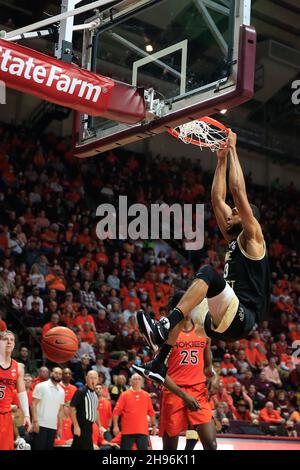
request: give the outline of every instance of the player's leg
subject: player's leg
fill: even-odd
[[[136,435],[136,439],[135,440],[137,447],[138,450],[148,450],[149,448],[149,437],[146,435],[139,434],[141,435]]]
[[[14,437],[13,420],[12,416],[10,412],[6,413],[0,413],[0,450],[14,450]]]
[[[190,451],[194,449],[199,439],[199,435],[198,435],[197,431],[193,430],[187,430],[186,433],[186,444],[185,449],[186,451]]]
[[[135,435],[123,435],[122,433],[122,436],[120,450],[132,450],[133,445],[135,441]]]
[[[222,276],[213,269],[209,264],[200,269],[196,276],[196,279],[184,295],[163,324],[161,320],[157,322],[153,320],[145,313],[140,313],[137,317],[140,329],[145,338],[148,338],[148,344],[156,344],[161,345],[160,351],[155,358],[142,366],[133,366],[134,370],[145,377],[163,384],[167,371],[167,363],[168,357],[182,328],[182,320],[201,303],[206,296],[209,305],[212,324],[211,329],[226,329],[234,317],[238,308],[239,302],[233,290],[226,282]],[[229,307],[231,307],[231,312],[224,321],[224,317],[228,312]]]
[[[216,431],[215,423],[212,419],[210,422],[198,425],[196,429],[197,429],[198,434],[204,450],[217,450]]]
[[[163,450],[177,450],[178,443],[179,437],[177,436],[171,437],[165,432],[162,439],[163,439]]]

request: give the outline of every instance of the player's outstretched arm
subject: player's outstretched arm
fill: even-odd
[[[254,240],[260,244],[263,244],[263,234],[259,223],[253,214],[252,209],[249,203],[247,195],[245,181],[242,169],[239,160],[236,148],[236,134],[230,130],[229,137],[230,170],[229,175],[229,187],[236,207],[242,220],[243,232],[247,240]]]
[[[180,387],[176,385],[174,381],[167,375],[164,383],[164,387],[165,387],[174,394],[182,399],[187,407],[188,408],[193,411],[197,411],[198,409],[202,409],[198,401],[192,396],[183,391]]]
[[[218,160],[217,166],[215,172],[211,192],[211,199],[212,205],[217,222],[220,230],[225,239],[230,240],[226,232],[227,218],[231,213],[231,208],[225,203],[227,190],[226,185],[226,178],[227,158],[228,150],[227,148],[217,152]]]

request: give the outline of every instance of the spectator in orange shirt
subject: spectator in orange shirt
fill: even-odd
[[[259,416],[259,421],[262,422],[266,422],[272,424],[281,424],[285,422],[285,420],[281,417],[279,412],[275,410],[274,409],[274,405],[271,401],[267,402],[264,408],[260,411]]]
[[[235,414],[234,412],[235,418],[236,420],[243,421],[252,422],[252,417],[250,412],[247,408],[247,405],[245,401],[244,400],[240,400],[237,404]]]
[[[72,371],[68,368],[64,368],[62,372],[62,381],[61,379],[60,385],[63,389],[65,393],[65,403],[70,403],[72,399],[73,396],[77,390],[77,387],[71,384],[72,378]]]
[[[112,448],[116,448],[119,449],[119,445],[117,443],[108,441],[104,436],[103,432],[98,426],[96,423],[93,423],[93,430],[92,437],[94,450],[112,450]]]
[[[69,446],[72,444],[73,440],[73,434],[71,429],[72,425],[72,421],[70,417],[70,411],[69,402],[65,402],[63,406],[63,410],[64,412],[62,422],[62,431],[61,436],[57,434],[55,439],[54,444],[56,447],[65,446]]]
[[[92,331],[96,332],[95,325],[95,324],[93,316],[90,314],[89,313],[87,306],[83,305],[79,314],[77,315],[74,323],[76,327],[77,327],[82,331],[84,323],[89,322],[91,325]]]
[[[233,363],[232,361],[231,363],[231,355],[228,353],[226,353],[223,358],[223,360],[221,363],[221,372],[223,376],[229,375],[228,374],[229,370],[234,376],[237,372],[237,370]]]
[[[105,247],[103,245],[98,248],[97,249],[97,253],[95,257],[97,264],[101,266],[106,266],[108,263],[109,259],[106,253]]]
[[[260,364],[262,365],[266,365],[268,364],[268,360],[266,356],[267,351],[265,342],[261,339],[260,334],[258,331],[255,331],[252,336],[253,336],[253,339],[252,340],[254,343],[258,353],[258,359]]]
[[[300,325],[298,322],[295,327],[295,330],[290,333],[290,337],[292,341],[300,340]]]
[[[61,316],[61,320],[68,328],[72,328],[76,326],[76,319],[78,315],[78,312],[75,311],[72,305],[67,305],[65,309],[64,308],[64,312]]]
[[[32,396],[33,392],[32,388],[33,384],[33,377],[29,374],[25,373],[24,376],[25,389],[27,394],[29,407],[30,408],[32,404]]]
[[[91,241],[90,232],[89,228],[84,228],[82,232],[78,235],[77,239],[78,245],[79,243],[82,247],[83,248],[87,246]]]
[[[248,342],[248,346],[245,350],[247,360],[251,367],[254,368],[258,367],[260,364],[260,360],[259,355],[257,349],[253,340],[252,340]]]
[[[2,313],[0,310],[0,332],[5,331],[7,330],[7,326],[4,320],[2,320]]]
[[[38,371],[38,376],[32,380],[32,390],[34,390],[35,386],[40,383],[48,380],[50,375],[50,372],[48,368],[44,366],[42,366]]]
[[[82,342],[86,342],[90,344],[91,345],[96,345],[96,336],[92,328],[92,324],[89,322],[85,322],[82,326],[82,331],[80,331],[80,335]]]
[[[124,298],[123,303],[123,308],[124,310],[128,309],[129,304],[132,303],[135,305],[135,310],[137,310],[141,308],[141,305],[140,300],[137,296],[135,289],[133,289],[129,291],[129,295]]]
[[[55,266],[57,267],[53,268],[52,273],[48,274],[45,279],[47,288],[50,289],[55,289],[56,291],[63,292],[66,290],[65,282],[62,270],[60,266]]]
[[[277,351],[278,355],[285,354],[287,351],[288,345],[286,340],[286,336],[283,332],[279,337],[279,340],[280,341],[276,342]]]
[[[131,388],[121,394],[113,411],[113,432],[116,437],[120,431],[118,424],[119,416],[123,417],[121,421],[122,433],[121,450],[131,450],[134,443],[136,443],[139,450],[147,450],[149,447],[148,415],[150,417],[152,428],[152,434],[156,434],[157,428],[156,426],[155,415],[150,395],[142,389],[142,379],[138,374],[134,374],[131,378]]]
[[[50,322],[46,323],[42,329],[42,337],[51,329],[55,327],[59,326],[60,321],[60,317],[58,313],[54,313],[51,315],[51,319]]]
[[[291,414],[289,418],[289,420],[290,420],[296,424],[300,423],[300,405],[297,410],[296,408]]]
[[[211,397],[210,403],[211,403],[213,409],[215,409],[218,403],[221,402],[227,403],[228,407],[231,411],[234,411],[233,401],[231,397],[226,391],[224,387],[224,384],[222,380],[220,380],[216,391]]]
[[[86,256],[82,257],[79,261],[79,264],[82,269],[94,274],[97,270],[98,269],[97,264],[92,258],[92,254],[91,253],[87,253]]]
[[[111,430],[112,420],[112,408],[111,401],[107,399],[102,396],[102,385],[98,384],[95,389],[95,391],[97,395],[99,400],[98,405],[98,409],[100,421],[105,439],[109,440],[110,441],[113,437],[110,431]]]

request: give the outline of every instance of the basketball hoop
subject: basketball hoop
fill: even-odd
[[[180,140],[186,144],[198,145],[202,151],[203,148],[210,148],[213,152],[222,149],[226,146],[228,138],[229,129],[227,128],[221,123],[210,117],[203,117],[198,120],[192,121],[168,130],[169,133],[174,137]]]

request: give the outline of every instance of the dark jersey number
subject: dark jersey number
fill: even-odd
[[[196,350],[184,350],[180,352],[180,356],[183,356],[180,362],[180,365],[186,365],[190,364],[194,365],[198,364],[198,351]]]
[[[4,398],[5,396],[5,390],[6,386],[0,386],[0,400]]]

